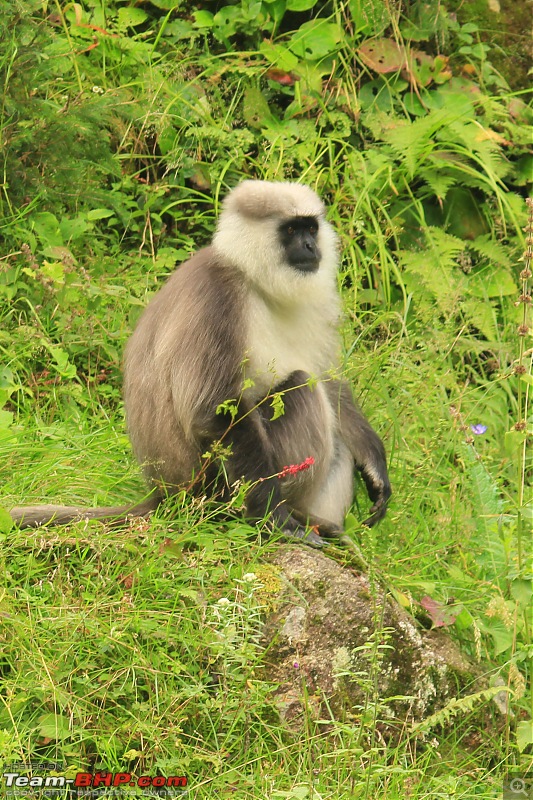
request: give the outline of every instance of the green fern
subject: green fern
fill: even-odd
[[[418,170],[419,177],[422,178],[432,191],[435,196],[441,200],[444,200],[450,188],[457,184],[460,176],[444,169],[441,163],[433,167],[422,168]]]
[[[497,340],[497,319],[493,306],[485,300],[471,297],[462,302],[461,307],[461,312],[465,320],[475,326],[475,328],[481,332],[488,342],[492,342]]]
[[[454,698],[441,709],[420,722],[414,724],[411,728],[411,732],[420,732],[427,731],[437,726],[445,726],[453,718],[460,714],[466,714],[471,713],[479,706],[492,700],[503,691],[509,691],[506,687],[498,686],[494,686],[488,688],[461,698]]]
[[[486,183],[485,174],[495,184],[509,172],[511,166],[504,158],[500,146],[490,138],[489,132],[477,123],[456,120],[448,126],[439,134],[443,141],[456,143],[454,148],[459,152],[464,152],[480,166],[480,186],[486,190]]]
[[[499,584],[507,572],[507,562],[504,543],[500,535],[499,527],[503,511],[503,504],[498,487],[471,445],[463,444],[461,449],[464,457],[465,470],[470,484],[473,505],[477,512],[475,522],[476,528],[473,536],[478,563],[484,568],[485,577]]]
[[[440,109],[432,111],[425,116],[413,121],[402,121],[398,120],[396,126],[383,130],[382,137],[393,149],[400,160],[404,162],[408,171],[409,178],[413,178],[418,173],[421,164],[425,159],[436,147],[435,134],[449,119],[449,113]]]
[[[512,266],[508,247],[496,241],[492,234],[487,234],[478,237],[469,243],[469,247],[480,255],[488,259],[491,263],[496,264],[510,268]]]
[[[446,315],[452,313],[455,309],[462,290],[463,276],[457,269],[456,258],[464,249],[465,245],[461,240],[436,227],[427,227],[427,248],[420,252],[402,251],[398,253],[400,261],[408,275],[413,277],[417,294],[420,284],[429,294],[432,302]]]

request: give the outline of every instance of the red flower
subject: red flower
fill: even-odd
[[[309,469],[315,462],[314,458],[311,456],[307,458],[301,463],[284,466],[283,469],[276,475],[280,479],[293,475],[294,475],[301,471]]]

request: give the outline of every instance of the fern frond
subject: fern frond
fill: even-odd
[[[461,303],[461,312],[465,322],[480,331],[488,342],[492,342],[497,341],[497,318],[493,305],[485,300],[474,297],[470,297]]]
[[[411,179],[415,174],[420,169],[420,165],[433,150],[436,145],[434,137],[437,131],[442,128],[449,119],[449,113],[445,110],[440,109],[432,111],[425,116],[412,121],[398,121],[396,126],[388,130],[384,130],[382,134],[383,138],[391,147],[405,164]]]
[[[460,714],[467,714],[472,712],[479,706],[492,700],[503,691],[511,692],[507,687],[497,686],[493,686],[488,688],[461,698],[454,698],[445,706],[441,709],[420,722],[411,726],[411,732],[426,731],[438,726],[444,726],[453,718]]]
[[[455,310],[458,298],[461,292],[463,276],[456,269],[455,259],[465,246],[464,242],[436,227],[430,227],[426,229],[428,248],[420,252],[400,251],[398,256],[407,273],[416,276],[417,280],[432,296],[433,300],[444,313],[450,313]]]
[[[507,267],[511,267],[511,260],[508,253],[508,246],[505,246],[495,241],[492,234],[486,234],[478,237],[469,243],[469,247],[480,255],[485,257],[494,264],[496,264]]]
[[[476,552],[476,560],[483,568],[487,578],[499,584],[507,570],[507,563],[504,543],[500,534],[499,525],[503,511],[503,504],[498,486],[475,452],[471,445],[463,444],[461,449],[464,456],[465,469],[472,491],[472,501],[477,513],[475,517],[476,529],[472,537]]]
[[[451,187],[457,184],[459,178],[458,174],[451,174],[444,171],[441,164],[438,168],[424,168],[419,170],[418,174],[427,184],[433,192],[437,198],[443,200]]]

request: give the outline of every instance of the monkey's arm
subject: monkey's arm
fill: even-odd
[[[392,492],[387,470],[386,454],[382,441],[353,401],[350,387],[346,383],[334,382],[329,389],[338,414],[341,437],[349,449],[365,483],[368,494],[373,503],[370,512],[370,516],[362,523],[371,527],[383,518],[386,514],[388,501]]]

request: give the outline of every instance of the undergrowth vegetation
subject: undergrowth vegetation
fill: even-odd
[[[530,295],[533,212],[525,200],[533,166],[526,89],[502,73],[489,32],[457,3],[378,0],[241,0],[232,4],[173,2],[0,0],[1,137],[0,230],[0,467],[3,508],[38,500],[93,505],[140,498],[144,490],[127,441],[122,417],[120,363],[125,341],[148,298],[177,264],[210,238],[222,196],[243,177],[304,181],[323,195],[342,243],[341,283],[345,312],[345,370],[389,452],[394,495],[389,515],[376,531],[363,530],[355,508],[347,529],[359,540],[378,579],[426,627],[446,627],[494,686],[501,685],[506,701],[464,705],[441,713],[425,733],[400,725],[391,744],[376,735],[375,721],[357,709],[348,720],[309,720],[303,734],[285,729],[272,702],[272,686],[262,679],[259,642],[264,556],[275,543],[262,544],[240,519],[220,524],[209,507],[178,496],[174,514],[114,532],[92,524],[29,533],[12,530],[7,512],[0,511],[1,553],[0,764],[51,759],[72,773],[105,769],[142,774],[188,775],[194,798],[491,798],[501,796],[504,775],[525,775],[533,745],[529,691],[532,663],[530,533],[531,339]]]

